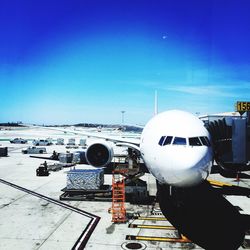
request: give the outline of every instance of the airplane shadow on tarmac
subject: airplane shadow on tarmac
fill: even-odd
[[[158,184],[157,187],[158,188],[157,195],[162,212],[172,225],[177,228],[179,232],[198,245],[205,249],[212,250],[231,250],[238,249],[243,242],[244,241],[245,233],[250,227],[250,216],[240,214],[236,207],[226,200],[220,192],[211,186],[210,182],[206,181],[197,186],[188,188],[179,188]]]

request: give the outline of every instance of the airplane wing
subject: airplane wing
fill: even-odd
[[[113,135],[109,135],[102,132],[97,132],[99,133],[93,132],[91,132],[82,130],[78,130],[74,129],[75,130],[61,128],[55,127],[40,127],[39,125],[39,128],[42,128],[52,130],[60,131],[66,133],[68,133],[74,135],[81,135],[89,137],[98,139],[102,139],[106,141],[110,141],[115,143],[119,143],[120,146],[124,145],[129,146],[136,149],[137,150],[139,150],[140,140],[140,134],[130,134],[125,135],[121,134]]]

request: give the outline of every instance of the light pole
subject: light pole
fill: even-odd
[[[122,126],[124,123],[124,113],[127,111],[121,111],[122,117]]]

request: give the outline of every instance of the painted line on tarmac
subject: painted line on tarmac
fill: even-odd
[[[100,219],[100,217],[80,209],[64,203],[60,201],[48,197],[33,191],[17,185],[13,183],[0,179],[0,183],[7,185],[11,187],[27,193],[34,196],[47,201],[54,204],[82,215],[89,218],[90,220],[88,224],[76,242],[72,248],[72,250],[83,250],[86,245]]]

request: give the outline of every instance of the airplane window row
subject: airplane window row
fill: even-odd
[[[187,140],[189,146],[206,146],[210,147],[211,145],[211,144],[208,138],[204,136],[202,137],[192,137],[187,139],[182,137],[164,136],[163,135],[160,139],[158,144],[161,146],[170,145],[170,144],[175,145],[187,145]]]

